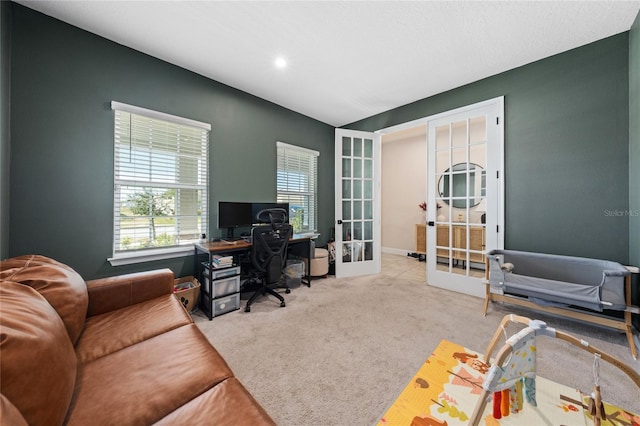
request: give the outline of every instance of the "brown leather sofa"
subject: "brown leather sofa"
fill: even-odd
[[[9,259],[0,263],[0,425],[147,425],[151,424],[168,425],[252,425],[275,424],[271,418],[234,376],[228,365],[193,322],[188,313],[172,294],[174,275],[169,269],[118,276],[86,282],[70,267],[43,256],[31,255]]]

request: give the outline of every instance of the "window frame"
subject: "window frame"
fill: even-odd
[[[112,257],[107,259],[112,266],[116,266],[186,256],[193,254],[193,245],[191,240],[181,244],[168,246],[150,247],[128,250],[117,249],[120,219],[119,206],[121,202],[117,188],[125,179],[118,175],[118,164],[117,151],[119,147],[117,124],[118,113],[128,113],[148,119],[166,122],[173,126],[189,127],[191,131],[203,131],[203,142],[197,157],[202,163],[194,169],[199,177],[198,184],[192,184],[193,188],[185,188],[199,190],[201,198],[199,205],[200,212],[198,216],[200,223],[200,233],[208,234],[209,226],[209,213],[208,202],[210,195],[209,170],[210,140],[211,124],[143,108],[118,102],[112,100],[111,107],[114,112],[114,161],[113,165],[114,177],[113,210]],[[140,188],[167,187],[181,188],[185,187],[184,183],[179,181],[170,184],[161,180],[150,179],[146,182],[148,186],[137,184]],[[176,216],[178,222],[174,226],[179,229],[182,215]]]
[[[277,151],[276,172],[276,191],[278,203],[285,202],[289,203],[291,208],[290,197],[300,196],[309,198],[309,208],[310,212],[307,212],[308,226],[309,227],[296,232],[300,234],[317,234],[318,226],[318,160],[320,153],[317,151],[279,141],[276,144]],[[309,179],[307,185],[307,189],[302,191],[298,188],[289,187],[285,189],[281,190],[281,175],[288,172],[292,173],[301,171],[300,168],[280,168],[281,161],[290,158],[294,156],[300,156],[305,157],[309,166],[305,170]],[[309,177],[310,172],[314,175]]]

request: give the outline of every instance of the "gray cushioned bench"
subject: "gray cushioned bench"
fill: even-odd
[[[486,297],[484,309],[485,315],[488,307],[488,302],[497,300],[565,316],[621,330],[626,333],[633,357],[637,357],[633,337],[633,327],[631,321],[631,312],[639,313],[639,308],[631,305],[631,272],[625,266],[611,261],[578,257],[526,252],[510,250],[491,250],[486,257]],[[603,310],[624,311],[624,318],[619,318],[609,315],[602,315]]]

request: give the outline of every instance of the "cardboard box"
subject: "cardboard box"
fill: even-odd
[[[187,276],[185,277],[179,278],[174,281],[173,293],[189,313],[193,313],[197,310],[200,293],[200,284],[196,278],[192,276]]]

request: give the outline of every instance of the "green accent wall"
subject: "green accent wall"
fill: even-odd
[[[505,248],[510,249],[608,259],[624,263],[629,261],[629,205],[629,34],[625,32],[567,52],[544,59],[459,88],[400,107],[345,126],[351,129],[374,131],[499,96],[505,96]]]
[[[631,265],[640,266],[640,12],[636,18],[629,34],[629,145],[630,170],[629,181],[629,196],[629,226],[630,230],[629,261]]]
[[[10,3],[6,1],[0,1],[0,259],[8,258],[9,248],[9,236],[10,232],[9,213],[9,197],[10,147],[10,51]]]
[[[217,201],[272,201],[275,197],[275,142],[279,140],[319,151],[319,229],[325,241],[334,220],[334,132],[331,126],[165,62],[117,44],[14,3],[0,1],[1,49],[0,136],[1,159],[0,184],[0,258],[38,252],[71,265],[87,279],[156,267],[170,267],[178,276],[193,273],[192,257],[113,268],[105,261],[112,253],[113,119],[110,102],[114,100],[211,123],[211,198],[210,235],[217,235]],[[344,127],[373,131],[499,96],[505,96],[506,248],[611,259],[624,263],[640,264],[640,218],[629,214],[640,210],[639,25],[637,17],[632,30],[357,122]]]
[[[319,151],[318,180],[324,183],[319,189],[319,229],[325,241],[333,223],[334,128],[328,125],[168,63],[117,44],[12,2],[11,107],[10,237],[9,256],[37,253],[52,257],[73,267],[86,279],[157,267],[169,267],[179,276],[193,274],[193,256],[114,268],[106,261],[112,254],[113,205],[113,113],[109,104],[113,100],[209,123],[213,126],[210,135],[211,152],[210,171],[211,195],[210,236],[220,235],[217,229],[217,201],[276,201],[276,141],[291,143]]]

